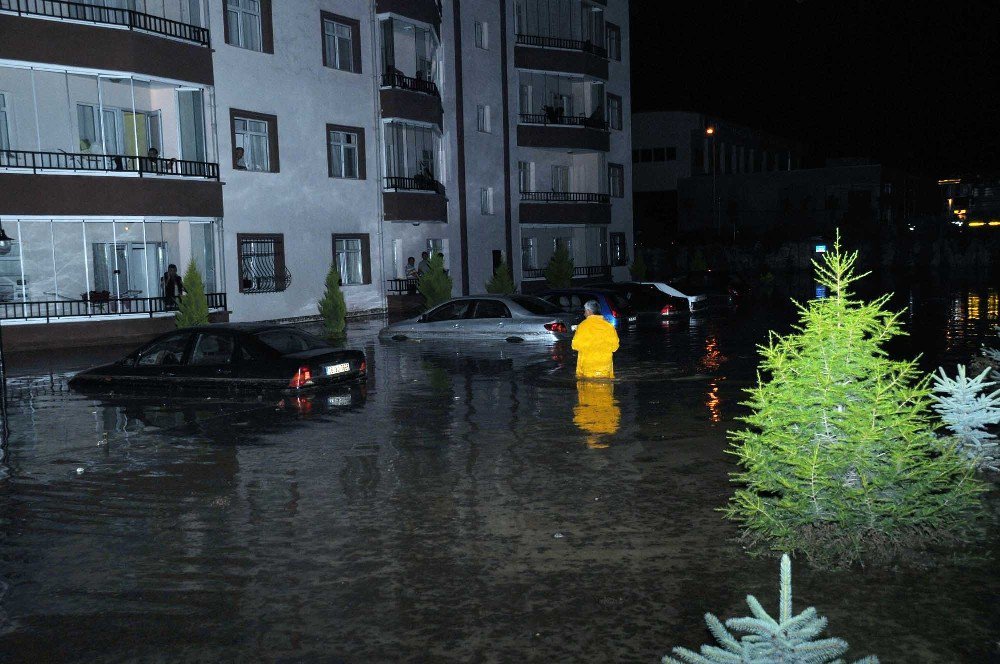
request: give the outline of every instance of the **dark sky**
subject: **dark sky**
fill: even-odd
[[[633,110],[690,110],[707,112],[810,143],[817,154],[836,156],[870,156],[917,173],[935,176],[1000,169],[1000,2],[923,0],[755,0],[632,0]]]

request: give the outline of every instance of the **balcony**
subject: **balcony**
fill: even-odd
[[[565,115],[550,107],[546,107],[545,113],[520,113],[517,131],[518,145],[522,147],[556,148],[586,151],[608,151],[610,147],[610,138],[607,124],[601,115],[585,116]]]
[[[382,74],[380,93],[381,114],[383,118],[396,118],[431,123],[441,128],[443,120],[443,109],[438,88],[434,82],[421,77],[412,77],[396,71]]]
[[[587,192],[527,192],[521,192],[521,202],[519,206],[519,223],[544,224],[565,224],[569,223],[598,224],[610,224],[611,220],[610,194]]]
[[[380,14],[394,14],[432,25],[435,31],[439,32],[442,12],[439,0],[375,0],[376,12]]]
[[[15,13],[19,16],[36,17],[65,20],[124,28],[176,39],[206,47],[210,45],[208,29],[168,18],[126,9],[98,6],[92,4],[51,0],[0,0],[0,11]]]
[[[526,70],[547,71],[584,75],[606,80],[609,76],[608,61],[606,48],[588,41],[558,37],[524,34],[517,34],[515,40],[515,66]]]
[[[611,266],[607,265],[594,265],[586,266],[574,267],[573,275],[573,279],[595,279],[606,280],[611,278]],[[545,279],[545,268],[538,268],[536,269],[523,269],[523,278],[526,280]]]
[[[219,180],[219,167],[217,163],[118,155],[110,155],[86,153],[44,152],[13,150],[1,150],[0,155],[0,169],[20,170],[34,174],[49,172],[92,173],[111,173],[116,175],[159,176],[191,177]]]
[[[87,293],[82,293],[79,299],[42,300],[36,301],[0,301],[0,320],[21,320],[29,322],[49,322],[54,319],[67,318],[119,317],[132,316],[146,316],[151,318],[158,314],[177,311],[176,298],[156,297],[112,297],[108,291],[91,291]],[[209,311],[227,311],[227,293],[206,293]]]
[[[381,87],[385,87],[418,92],[440,98],[438,89],[435,82],[418,77],[414,77],[406,76],[400,72],[382,73],[381,82]]]
[[[414,177],[399,177],[391,176],[385,178],[383,197],[384,218],[388,221],[429,222],[447,222],[447,203],[444,186],[439,182],[430,178]]]

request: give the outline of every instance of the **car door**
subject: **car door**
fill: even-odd
[[[191,341],[192,333],[187,331],[178,331],[155,340],[137,352],[129,377],[132,381],[142,384],[148,384],[164,382],[169,383],[176,382],[182,379],[180,375],[187,349]]]
[[[183,385],[208,387],[228,384],[234,380],[234,352],[236,347],[235,338],[231,333],[223,331],[205,331],[195,333],[186,361],[177,371]]]
[[[413,328],[412,336],[419,338],[451,337],[463,332],[463,328],[471,313],[474,300],[467,299],[449,301],[432,310],[420,318]]]
[[[472,318],[464,324],[473,336],[483,337],[506,336],[513,326],[512,316],[509,308],[502,301],[493,299],[481,299],[475,300],[475,304],[472,314]]]

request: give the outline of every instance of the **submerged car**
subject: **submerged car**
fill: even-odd
[[[616,282],[599,284],[600,288],[611,291],[623,298],[635,312],[640,323],[658,323],[664,320],[669,320],[689,315],[689,304],[685,299],[664,293],[652,286],[635,282]]]
[[[536,297],[524,295],[475,295],[452,299],[419,316],[393,324],[380,331],[380,338],[396,340],[417,339],[475,339],[498,338],[513,342],[531,340],[551,340],[570,339],[582,316],[568,314],[550,303]]]
[[[250,324],[218,324],[187,328],[167,333],[155,339],[117,362],[92,368],[76,374],[69,383],[73,388],[91,389],[98,387],[170,385],[197,388],[223,387],[277,389],[294,393],[304,390],[366,379],[366,357],[362,351],[335,348],[326,341],[290,326]]]
[[[589,300],[596,300],[600,308],[600,314],[612,325],[620,329],[636,324],[638,317],[635,311],[629,304],[626,299],[613,291],[595,287],[573,287],[569,288],[547,290],[539,294],[541,298],[559,307],[562,311],[582,314],[584,305]]]
[[[726,305],[735,305],[746,289],[742,281],[735,276],[724,272],[713,270],[694,271],[674,276],[665,281],[668,285],[684,293],[699,293],[706,296],[706,300],[709,304]]]
[[[687,302],[689,313],[693,315],[706,312],[709,305],[708,296],[702,292],[698,292],[697,288],[693,285],[681,282],[674,284],[664,282],[650,281],[639,282],[640,284],[650,286],[667,295],[678,298],[682,298]]]

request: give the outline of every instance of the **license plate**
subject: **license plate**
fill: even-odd
[[[637,321],[637,316],[632,316],[628,317],[628,323],[633,323]]]
[[[342,364],[330,365],[325,366],[325,374],[328,376],[349,372],[350,368],[350,363],[340,363]]]
[[[352,400],[350,395],[337,395],[335,396],[329,396],[327,400],[328,405],[333,406],[348,406],[352,404]]]

